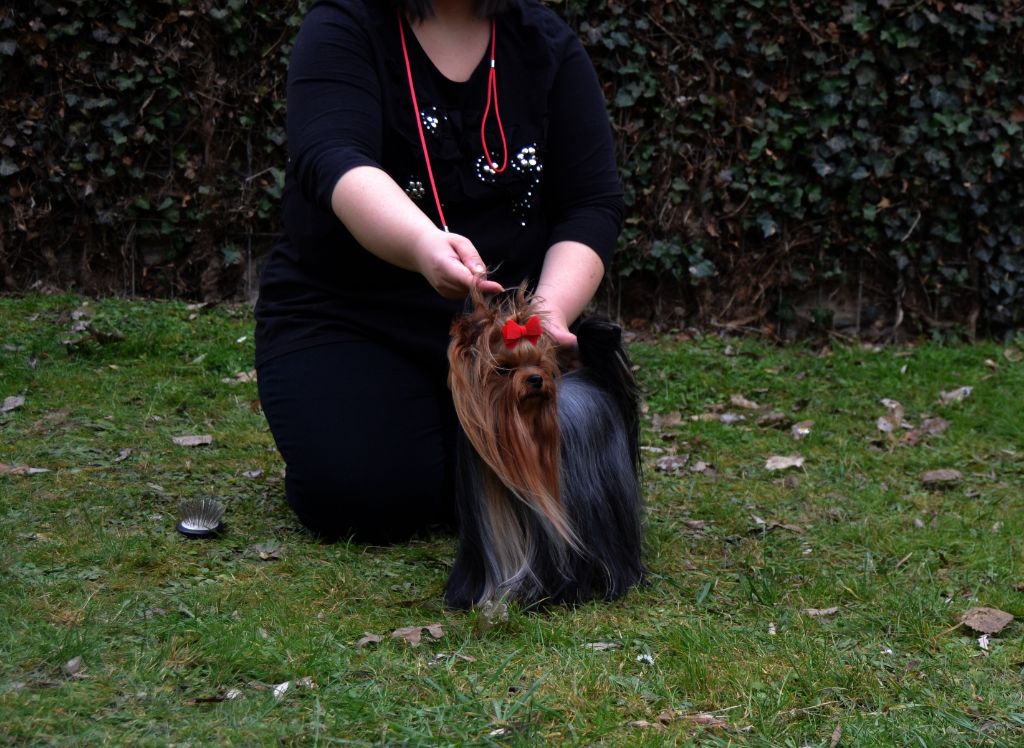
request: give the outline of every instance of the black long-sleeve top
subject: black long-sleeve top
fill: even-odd
[[[361,247],[331,210],[331,194],[342,175],[357,165],[381,167],[438,223],[409,91],[396,14],[386,0],[322,0],[311,8],[298,34],[290,62],[287,92],[288,162],[283,200],[283,231],[264,268],[256,311],[257,363],[300,348],[342,340],[380,340],[443,367],[450,322],[463,303],[442,299],[420,274],[392,266]],[[499,107],[508,145],[509,164],[504,173],[494,174],[484,157],[479,131],[486,103],[489,54],[466,82],[452,82],[436,69],[406,25],[406,39],[422,122],[438,190],[450,229],[471,239],[497,281],[507,286],[538,278],[546,250],[557,241],[574,240],[593,248],[607,265],[621,227],[623,207],[607,113],[594,69],[572,30],[538,0],[519,0],[518,7],[496,17],[496,65]],[[493,111],[488,119],[488,145],[494,162],[502,161],[501,141]]]

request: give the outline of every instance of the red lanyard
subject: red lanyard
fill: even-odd
[[[496,175],[506,171],[508,161],[508,149],[498,104],[495,57],[496,45],[496,22],[492,16],[491,38],[486,105],[480,129],[481,142],[485,158],[489,167]],[[415,91],[403,22],[399,13],[398,22],[411,99],[416,123],[427,171],[441,226],[445,232],[450,231],[443,212],[426,143],[420,111]],[[486,140],[486,126],[492,106],[492,100],[495,118],[497,122],[502,144],[503,160],[500,166],[491,159]]]

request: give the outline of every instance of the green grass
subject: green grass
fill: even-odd
[[[644,342],[631,347],[647,402],[644,445],[690,457],[675,476],[655,471],[654,461],[668,452],[647,451],[649,584],[618,602],[536,613],[513,610],[507,622],[491,626],[480,614],[444,611],[440,596],[455,544],[445,535],[390,548],[313,542],[283,504],[282,465],[258,407],[255,384],[222,382],[252,367],[252,328],[246,308],[187,309],[186,305],[56,297],[0,298],[0,398],[24,393],[25,405],[0,416],[0,463],[49,469],[36,475],[0,475],[0,742],[14,744],[270,745],[497,744],[829,746],[838,727],[841,745],[1012,746],[1024,744],[1024,558],[1024,366],[996,344],[814,350],[716,338]],[[180,499],[216,495],[227,504],[228,532],[216,540],[186,540],[173,530]],[[738,394],[814,426],[809,437],[796,442],[786,428],[760,427],[756,411],[734,425],[692,419]],[[927,415],[944,417],[949,429],[907,446],[877,431],[881,397],[899,400],[915,427]],[[975,634],[956,626],[959,614],[981,604],[1019,616],[982,650]],[[415,648],[388,635],[396,628],[441,622],[445,635]],[[921,484],[921,472],[956,467],[964,477],[945,489]],[[802,469],[767,472],[766,457],[795,453],[807,458]],[[941,406],[938,395],[963,384],[975,389],[964,401]],[[179,448],[172,436],[211,434],[209,447]],[[78,309],[88,310],[90,331],[70,332]],[[385,637],[378,646],[355,646],[367,631]],[[651,418],[674,412],[682,423],[656,426]],[[69,677],[61,666],[80,655],[83,669]],[[706,712],[726,723],[717,728],[692,717]],[[286,680],[294,685],[278,699],[269,688]],[[690,471],[698,459],[713,465],[713,474]],[[821,619],[803,611],[831,607],[839,611]],[[268,543],[278,546],[275,561],[260,558]],[[614,642],[619,648],[596,652],[595,642]],[[233,688],[242,698],[214,702]],[[317,688],[295,687],[306,676]]]

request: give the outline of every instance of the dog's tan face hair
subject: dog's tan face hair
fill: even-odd
[[[466,435],[479,455],[498,481],[547,519],[555,533],[571,545],[576,543],[561,507],[559,483],[559,460],[560,438],[557,416],[556,384],[559,376],[555,344],[546,333],[535,339],[522,337],[509,342],[503,330],[509,320],[524,327],[535,315],[543,328],[547,321],[521,286],[517,291],[486,298],[473,292],[474,310],[454,322],[449,350],[449,383],[458,415]],[[511,515],[501,510],[505,493],[495,481],[491,481],[495,490],[491,492],[492,516],[498,526]],[[493,527],[494,532],[503,532],[502,527]]]

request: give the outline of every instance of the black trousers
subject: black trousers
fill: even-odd
[[[362,542],[396,542],[432,525],[454,526],[453,472],[457,422],[442,369],[431,368],[377,343],[358,341],[320,345],[279,356],[258,367],[258,385],[262,406],[278,448],[286,464],[286,498],[302,524],[315,534],[329,540],[351,537]]]

